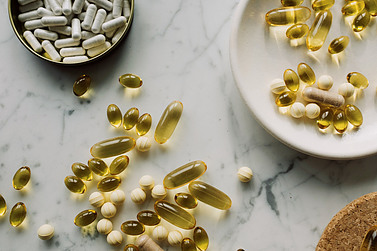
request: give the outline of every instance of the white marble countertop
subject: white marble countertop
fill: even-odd
[[[131,161],[121,186],[128,198],[114,220],[116,230],[124,220],[135,219],[139,209],[153,209],[152,199],[139,207],[130,201],[130,191],[138,186],[138,179],[143,175],[151,173],[159,184],[168,172],[192,160],[203,160],[209,167],[202,179],[229,194],[233,202],[232,208],[224,214],[201,205],[195,213],[199,225],[206,229],[210,237],[210,250],[235,251],[240,248],[247,250],[314,250],[323,230],[334,214],[351,201],[364,194],[377,190],[375,156],[353,161],[333,161],[317,159],[288,148],[271,136],[254,120],[236,88],[230,68],[229,55],[229,39],[232,16],[239,1],[136,1],[134,21],[129,35],[116,50],[99,62],[79,67],[64,67],[45,62],[28,52],[14,35],[8,19],[7,1],[2,1],[0,8],[1,43],[0,94],[0,192],[8,202],[8,213],[0,219],[0,250],[121,250],[125,246],[111,248],[103,235],[85,236],[73,223],[74,216],[82,210],[92,208],[86,198],[96,189],[93,185],[84,196],[73,196],[64,186],[64,177],[71,174],[70,166],[74,162],[85,162],[90,158],[89,147],[102,139],[127,134],[123,130],[110,128],[106,115],[106,106],[115,103],[124,111],[133,106],[152,115],[154,128],[166,104],[178,99],[184,104],[184,111],[176,131],[168,144],[161,146],[154,142],[149,153],[141,153],[134,151],[129,154]],[[16,170],[25,164],[32,169],[32,179],[26,192],[13,190],[11,180]],[[10,208],[18,201],[23,201],[28,209],[27,220],[20,229],[11,227],[8,220]],[[73,81],[82,74],[89,74],[93,80],[90,97],[78,98],[72,94]],[[138,93],[127,90],[118,84],[118,77],[125,73],[135,73],[143,78],[144,84]],[[55,235],[51,241],[42,241],[37,236],[38,226],[50,222],[55,228]],[[248,165],[254,172],[254,179],[245,185],[237,179],[237,168]],[[163,243],[164,250],[180,250]]]

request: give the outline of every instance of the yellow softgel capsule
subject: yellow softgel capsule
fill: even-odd
[[[144,211],[140,211],[137,215],[137,218],[139,222],[143,223],[145,225],[150,226],[154,226],[159,224],[161,220],[161,217],[153,211],[149,210],[142,210]]]
[[[136,246],[132,244],[129,244],[125,246],[124,251],[139,251],[139,248]]]
[[[154,208],[156,212],[160,217],[174,225],[183,229],[192,229],[195,227],[196,223],[195,217],[182,208],[169,202],[163,200],[155,201]]]
[[[321,11],[330,9],[334,4],[335,2],[335,0],[316,0],[312,3],[312,7],[314,11]]]
[[[131,220],[122,223],[121,228],[122,232],[123,232],[128,235],[139,235],[143,233],[144,233],[145,229],[144,225],[137,221]]]
[[[359,251],[372,251],[377,249],[377,227],[376,225],[370,227],[367,232],[364,236],[363,240],[361,244],[360,249]]]
[[[135,126],[136,127],[136,131],[139,136],[143,136],[144,135],[150,130],[152,123],[152,118],[150,114],[146,113],[142,115],[141,115],[137,122]]]
[[[354,19],[352,24],[352,28],[354,32],[359,32],[365,29],[369,24],[370,23],[371,17],[370,13],[365,9],[359,13]]]
[[[343,6],[341,12],[342,10],[343,15],[348,16],[356,15],[358,14],[364,9],[365,5],[365,1],[361,0],[356,0],[354,1],[349,1]]]
[[[117,137],[101,141],[95,144],[91,147],[90,152],[93,157],[102,158],[112,157],[115,156],[123,154],[133,149],[134,148],[136,143],[134,138],[126,136],[119,136],[121,137]]]
[[[295,72],[291,69],[288,69],[284,71],[283,78],[286,85],[289,90],[293,92],[297,92],[300,86],[299,78]]]
[[[79,162],[76,162],[72,164],[71,168],[73,173],[79,178],[83,180],[88,181],[92,180],[93,177],[92,172],[88,166],[84,164]]]
[[[22,223],[26,217],[27,213],[27,211],[26,207],[23,202],[19,202],[15,204],[11,210],[9,220],[10,220],[10,224],[14,227],[17,227],[22,224]]]
[[[123,172],[127,167],[129,163],[129,157],[125,155],[121,155],[121,156],[116,157],[111,163],[109,167],[110,174],[115,175],[117,175]]]
[[[177,168],[171,172],[166,175],[163,181],[164,187],[167,189],[172,189],[180,187],[202,176],[207,169],[207,165],[202,161],[198,160],[197,161],[193,161],[186,164],[182,166]]]
[[[299,39],[307,35],[309,30],[309,29],[308,25],[299,23],[301,24],[295,24],[288,28],[286,32],[286,36],[290,39]]]
[[[22,167],[18,169],[13,177],[12,184],[14,188],[14,189],[19,190],[26,186],[30,179],[31,175],[31,171],[29,167],[25,166]]]
[[[320,129],[324,129],[328,128],[331,124],[333,120],[333,110],[329,108],[324,108],[326,109],[321,110],[320,114],[317,120],[317,125]]]
[[[203,251],[208,249],[209,244],[209,240],[207,232],[201,227],[196,227],[193,232],[193,238],[196,245],[199,249]]]
[[[184,208],[191,209],[195,208],[198,204],[198,202],[195,197],[188,193],[176,193],[174,197],[175,202],[180,206]]]
[[[109,192],[114,190],[118,188],[121,183],[121,179],[117,176],[108,176],[99,181],[97,185],[97,189],[102,192]]]
[[[230,208],[232,204],[232,202],[230,198],[225,193],[214,187],[201,181],[194,181],[189,184],[189,190],[192,195],[197,199],[202,202],[219,209],[222,210],[226,210]]]
[[[377,0],[364,0],[365,5],[365,9],[371,14],[369,15],[376,16],[377,16]]]
[[[77,215],[74,220],[74,223],[76,226],[83,227],[88,225],[95,221],[97,217],[97,212],[93,210],[89,209],[83,211],[78,214]]]
[[[303,23],[308,20],[311,14],[311,12],[309,8],[301,6],[297,6],[295,7],[285,7],[273,9],[266,13],[265,19],[268,24],[274,26],[290,25],[298,23]]]
[[[107,116],[109,123],[113,126],[117,128],[121,126],[122,122],[122,114],[118,106],[114,104],[110,104],[107,108]]]
[[[6,213],[7,209],[7,207],[6,202],[4,198],[0,193],[0,216],[2,216]]]
[[[368,79],[362,74],[358,72],[352,72],[347,75],[347,81],[353,85],[353,86],[357,88],[364,89],[368,87],[369,83]]]
[[[123,127],[125,130],[129,130],[133,128],[136,124],[139,118],[139,110],[135,107],[133,107],[128,110],[127,111],[124,115],[123,120]]]
[[[197,251],[196,245],[194,241],[192,239],[188,238],[184,238],[181,243],[181,251]]]
[[[300,63],[297,68],[297,72],[299,76],[300,79],[308,85],[311,85],[315,83],[316,79],[316,78],[315,74],[313,70],[308,64],[304,63]]]
[[[71,192],[76,193],[82,194],[85,193],[87,188],[86,187],[85,183],[79,178],[75,176],[67,176],[64,180],[64,182],[66,186]]]
[[[156,128],[155,132],[154,137],[156,141],[157,142],[161,144],[165,143],[170,138],[174,131],[180,119],[183,109],[183,105],[181,102],[177,101],[172,101],[166,108],[161,116]]]
[[[143,82],[141,78],[137,75],[133,74],[124,74],[119,77],[119,82],[122,86],[130,88],[138,88],[142,86]]]
[[[335,110],[333,118],[333,124],[336,131],[340,133],[344,133],[346,130],[348,126],[348,121],[344,112],[342,109],[339,109]]]
[[[98,158],[93,158],[89,160],[88,161],[88,165],[91,171],[100,176],[104,176],[108,175],[110,171],[108,166],[107,165],[102,159]]]
[[[275,100],[276,105],[280,107],[285,107],[291,105],[295,102],[296,98],[296,93],[290,91],[286,91],[278,95]]]
[[[353,126],[358,127],[362,125],[363,121],[363,117],[361,112],[355,105],[349,104],[347,106],[346,104],[345,112],[347,119]]]
[[[334,39],[330,44],[328,48],[328,52],[331,54],[336,54],[341,52],[345,50],[349,43],[349,37],[347,36],[341,36],[339,37]]]
[[[73,87],[73,93],[77,96],[81,96],[85,94],[88,90],[89,89],[91,84],[91,80],[90,76],[86,75],[82,75],[74,82]]]
[[[309,31],[306,41],[307,48],[311,51],[316,51],[320,49],[323,45],[325,41],[331,26],[332,22],[332,15],[330,11],[326,10],[327,11],[322,11],[317,14],[314,21],[312,26]]]
[[[302,4],[303,2],[303,0],[281,0],[281,4],[284,6],[298,6]]]

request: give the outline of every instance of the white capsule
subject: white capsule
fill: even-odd
[[[51,31],[53,31],[63,35],[70,36],[72,30],[70,26],[52,26],[47,28]]]
[[[111,218],[115,216],[117,211],[116,207],[111,202],[107,202],[103,204],[101,208],[101,213],[103,217],[107,218]]]
[[[239,168],[237,174],[238,177],[240,181],[245,183],[250,181],[253,176],[253,172],[252,171],[249,167],[244,166],[244,167]]]
[[[46,16],[41,18],[41,21],[44,26],[63,26],[67,24],[68,22],[67,18],[64,16]]]
[[[44,8],[51,11],[51,8],[49,3],[48,0],[43,0],[43,4]]]
[[[41,29],[37,28],[39,29],[35,29],[34,32],[35,37],[37,37],[41,39],[46,40],[54,41],[58,39],[58,34],[55,32],[47,30]]]
[[[34,20],[30,20],[25,22],[24,25],[25,29],[28,30],[33,30],[35,29],[44,27],[44,26],[41,21],[41,19],[38,19]]]
[[[49,224],[45,224],[40,226],[37,232],[39,238],[43,240],[48,240],[52,238],[54,234],[54,227]]]
[[[64,57],[63,60],[64,63],[79,63],[84,62],[90,59],[87,56],[83,55],[81,56],[76,56]]]
[[[154,180],[152,176],[148,175],[145,175],[140,178],[139,183],[140,187],[145,191],[148,191],[153,189],[154,185]]]
[[[61,61],[61,57],[54,46],[53,46],[49,40],[45,40],[42,42],[42,46],[43,48],[51,58],[52,60],[57,61]]]
[[[31,31],[25,31],[23,34],[23,35],[25,39],[32,48],[35,51],[39,53],[42,52],[42,46],[38,40],[36,38]]]
[[[324,75],[320,76],[317,82],[318,88],[323,90],[327,90],[331,89],[331,88],[333,85],[333,80],[331,76],[327,75]]]
[[[107,242],[111,245],[116,246],[120,245],[123,241],[123,237],[121,233],[119,231],[113,230],[115,231],[111,231],[107,236]]]
[[[87,0],[84,0],[84,3],[83,10],[85,10],[85,12],[90,4]]]
[[[54,15],[52,11],[46,8],[40,7],[37,9],[37,13],[39,17],[49,16],[53,16]]]
[[[81,13],[84,6],[85,0],[74,0],[73,4],[72,5],[72,11],[74,14],[78,14]]]
[[[320,113],[320,106],[318,104],[314,103],[311,103],[307,104],[305,108],[305,112],[306,116],[310,119],[314,119],[318,117]]]
[[[86,12],[84,19],[81,24],[81,27],[86,30],[90,30],[91,27],[96,13],[97,9],[96,5],[92,4],[90,4]]]
[[[18,0],[18,4],[20,5],[24,5],[37,1],[35,0]]]
[[[112,11],[113,4],[112,3],[112,2],[105,0],[89,0],[90,3],[94,3],[95,4],[99,7],[103,8],[108,11]]]
[[[88,31],[81,31],[81,38],[84,40],[86,40],[95,36],[97,35],[93,33]]]
[[[118,205],[123,204],[123,201],[124,203],[126,197],[124,192],[122,190],[116,189],[118,190],[113,191],[110,196],[110,200],[113,204]]]
[[[18,20],[21,22],[23,22],[31,20],[39,19],[38,11],[36,10],[32,10],[34,11],[31,11],[19,14],[18,16]]]
[[[111,221],[107,219],[100,219],[102,220],[98,221],[97,226],[97,231],[101,234],[107,235],[108,234],[112,231],[113,227],[113,225]]]
[[[339,86],[338,93],[346,98],[350,97],[354,94],[355,88],[353,85],[347,82],[348,83],[344,83]]]
[[[23,6],[19,6],[19,11],[22,13],[27,12],[38,9],[39,7],[43,7],[43,2],[40,0],[38,1],[32,2]]]
[[[130,16],[131,9],[130,5],[129,0],[123,0],[123,16],[124,16],[128,19]]]
[[[83,41],[82,44],[83,48],[85,49],[89,49],[100,45],[105,43],[106,39],[104,35],[100,34],[93,37]]]
[[[302,91],[302,95],[304,99],[305,100],[311,102],[317,102],[326,105],[328,105],[336,107],[340,107],[345,104],[345,100],[343,96],[336,93],[331,92],[319,89],[312,87],[307,87]]]
[[[81,29],[80,20],[77,18],[73,18],[71,23],[72,33],[72,38],[76,40],[80,40],[81,38]]]
[[[60,3],[56,0],[49,0],[50,7],[52,11],[56,16],[57,14],[57,16],[62,14],[62,9]]]
[[[293,103],[289,110],[292,117],[296,118],[300,118],[304,116],[305,114],[305,108],[304,104],[303,104],[299,102],[294,102],[296,103]]]
[[[55,44],[54,42],[56,48],[60,48],[69,47],[78,46],[80,44],[80,40],[76,40],[72,38],[62,38],[64,39],[59,39],[55,41]]]
[[[145,201],[146,197],[146,193],[140,188],[138,188],[134,189],[131,193],[131,199],[134,203],[139,204],[143,203]]]
[[[112,38],[112,43],[115,44],[123,35],[127,27],[126,24],[125,26],[118,28]]]
[[[101,30],[102,25],[104,22],[107,14],[105,9],[99,9],[96,14],[92,25],[91,30],[94,33],[99,33]]]
[[[166,197],[167,193],[167,192],[164,186],[159,184],[155,186],[154,186],[151,192],[152,199],[153,198],[157,200],[164,199]]]
[[[62,6],[62,13],[66,16],[70,15],[72,12],[72,0],[64,0]]]
[[[93,192],[89,197],[89,202],[92,206],[96,207],[100,207],[104,204],[105,200],[104,196],[102,196],[104,195],[98,192]]]
[[[168,238],[168,243],[172,246],[177,246],[181,244],[183,237],[183,236],[181,232],[177,230],[172,230],[174,231],[170,231],[167,238]]]
[[[120,16],[104,23],[103,22],[102,29],[105,33],[106,32],[113,30],[114,30],[127,24],[127,20],[124,16]]]
[[[271,82],[270,87],[271,92],[273,92],[275,94],[280,94],[287,90],[286,84],[285,84],[284,80],[278,78],[276,79],[275,79]]]
[[[59,52],[62,57],[66,57],[77,56],[85,55],[86,51],[81,47],[65,47],[67,48],[62,48]]]
[[[113,8],[112,13],[113,17],[117,17],[121,16],[123,7],[123,0],[114,0],[113,3]]]
[[[152,233],[153,239],[157,240],[155,241],[160,241],[160,242],[165,240],[168,236],[168,232],[166,228],[164,226],[160,225],[154,228]]]

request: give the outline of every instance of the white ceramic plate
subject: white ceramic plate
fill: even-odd
[[[284,37],[285,31],[288,27],[278,28],[272,28],[265,23],[265,15],[269,10],[280,7],[280,0],[241,0],[234,14],[230,42],[230,57],[233,74],[237,85],[241,94],[257,121],[271,134],[285,144],[301,152],[318,157],[330,159],[351,159],[364,157],[375,154],[377,150],[377,100],[376,91],[377,69],[376,51],[377,47],[377,25],[375,19],[361,35],[354,34],[349,24],[342,16],[340,10],[344,1],[337,1],[331,10],[333,14],[333,24],[323,47],[315,53],[309,54],[305,44],[295,47]],[[297,65],[301,62],[305,62],[312,67],[318,77],[324,74],[332,75],[334,82],[334,86],[330,91],[337,92],[340,84],[346,81],[346,75],[350,72],[357,71],[365,75],[369,79],[370,85],[354,99],[347,99],[347,103],[353,103],[362,111],[364,118],[364,124],[357,130],[350,125],[344,134],[337,134],[332,127],[323,132],[318,130],[315,121],[307,119],[295,119],[286,114],[281,114],[274,101],[275,97],[270,90],[270,82],[276,78],[282,78],[284,70],[289,68],[297,70]],[[341,59],[335,60],[327,53],[328,46],[333,39],[342,35],[349,35],[350,43]],[[310,27],[314,19],[313,14],[307,23]],[[311,1],[305,0],[304,5],[309,3]]]

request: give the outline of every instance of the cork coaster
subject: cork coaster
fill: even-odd
[[[336,214],[329,223],[325,229],[320,239],[316,248],[316,251],[335,250],[359,251],[362,240],[368,229],[372,226],[377,224],[377,192],[372,192],[374,193],[367,194],[351,202]]]

